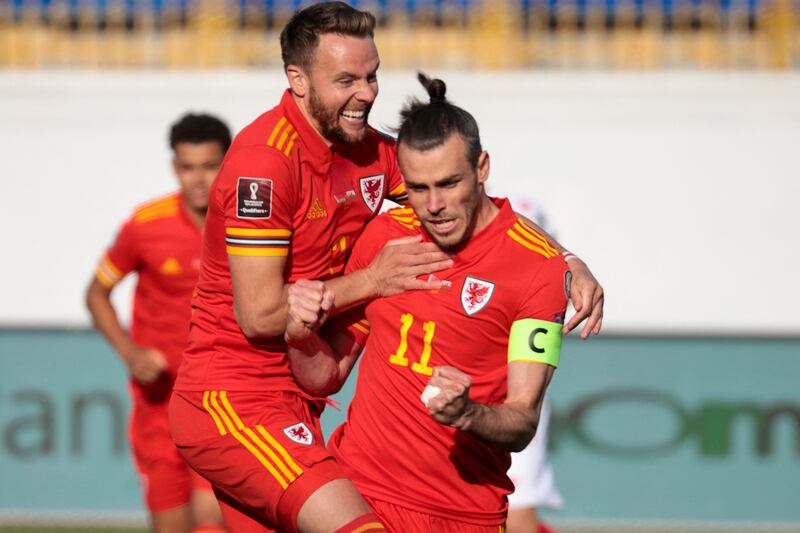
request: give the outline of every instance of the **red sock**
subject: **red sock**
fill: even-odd
[[[538,533],[557,533],[552,529],[545,524],[541,522],[539,524],[539,528],[537,532]]]
[[[207,524],[203,525],[197,526],[191,529],[191,533],[227,533],[226,529],[222,525],[216,524]]]
[[[336,530],[335,533],[355,533],[356,531],[359,533],[386,533],[387,531],[380,518],[375,513],[368,513],[357,518]]]

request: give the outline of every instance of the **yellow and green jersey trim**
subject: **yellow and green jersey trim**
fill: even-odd
[[[536,319],[522,319],[514,322],[510,330],[508,348],[508,362],[532,362],[543,363],[555,367],[559,365],[562,342],[562,324]]]

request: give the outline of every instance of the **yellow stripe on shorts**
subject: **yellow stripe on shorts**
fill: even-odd
[[[256,428],[263,437],[270,442],[275,449],[281,454],[288,464],[299,476],[304,471],[296,464],[284,447],[271,436],[263,426],[257,424]]]
[[[285,476],[291,482],[296,479],[296,475],[300,475],[302,471],[291,458],[282,446],[269,435],[263,427],[259,425],[255,426],[270,443],[272,447],[269,446],[250,428],[245,427],[231,405],[227,398],[227,393],[223,390],[220,394],[220,398],[226,411],[232,418],[237,428],[242,431],[263,451],[272,459],[273,463],[278,466]],[[276,454],[274,450],[277,450],[292,467],[296,474],[292,473]]]
[[[221,421],[219,417],[209,404],[210,391],[205,391],[203,395],[203,406],[210,415],[214,421],[221,435],[226,435],[227,431]]]
[[[289,484],[282,474],[275,468],[275,465],[266,458],[253,443],[248,440],[246,436],[239,432],[238,428],[218,402],[216,391],[211,391],[210,400],[210,404],[214,410],[219,416],[227,429],[252,455],[258,459],[261,463],[279,483],[283,489],[287,488]],[[219,395],[224,395],[226,391],[222,391]]]

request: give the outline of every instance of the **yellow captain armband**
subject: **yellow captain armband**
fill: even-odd
[[[533,362],[544,363],[557,368],[559,363],[562,340],[562,324],[535,319],[522,319],[514,322],[510,330],[508,346],[508,362]]]

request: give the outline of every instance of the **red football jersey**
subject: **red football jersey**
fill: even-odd
[[[185,347],[189,329],[191,296],[198,278],[201,246],[201,230],[186,211],[181,193],[174,194],[145,204],[136,210],[131,218],[122,226],[115,241],[102,260],[96,271],[97,280],[109,288],[127,274],[135,270],[139,276],[135,292],[130,332],[134,341],[143,346],[157,348],[167,357],[170,375],[175,376]]]
[[[245,391],[280,390],[299,391],[289,371],[283,338],[246,338],[235,319],[228,255],[265,256],[287,256],[284,279],[289,283],[299,279],[324,279],[343,274],[346,257],[365,224],[377,213],[386,197],[400,201],[406,196],[396,160],[394,141],[371,129],[362,142],[330,148],[308,122],[287,90],[279,105],[258,118],[236,136],[211,189],[204,238],[201,271],[193,306],[194,310],[189,341],[174,390],[195,391],[218,389]]]
[[[454,256],[454,267],[436,274],[447,284],[438,291],[411,291],[375,300],[366,306],[366,322],[354,323],[354,333],[370,328],[359,370],[355,396],[350,406],[347,421],[334,432],[329,445],[358,487],[367,496],[430,514],[483,525],[502,524],[506,516],[506,497],[514,488],[506,473],[510,463],[510,454],[494,449],[471,435],[437,423],[429,414],[419,398],[435,366],[450,365],[472,376],[471,400],[488,405],[502,404],[506,398],[509,331],[513,321],[530,318],[562,323],[567,301],[565,289],[567,267],[562,257],[541,235],[518,219],[507,200],[494,200],[501,211]],[[394,209],[370,222],[354,249],[347,268],[360,268],[369,262],[387,240],[419,233],[429,240],[411,209]]]

